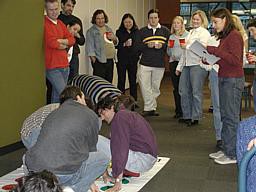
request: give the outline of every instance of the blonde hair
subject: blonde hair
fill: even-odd
[[[242,23],[240,19],[237,15],[232,15],[232,17],[234,24],[235,28],[241,35],[244,41],[246,41],[248,38],[247,34]]]
[[[200,19],[201,17],[202,22],[201,26],[205,28],[206,30],[208,27],[208,20],[204,11],[200,10],[198,10],[194,12],[193,13],[190,20],[190,24],[192,27],[192,19],[195,15],[199,15]]]
[[[171,33],[172,34],[177,34],[181,36],[185,31],[185,27],[184,20],[181,16],[177,16],[175,17],[174,17],[173,21],[172,19]],[[182,25],[181,30],[177,33],[174,28],[174,25],[173,24],[175,20],[179,20],[180,21]]]

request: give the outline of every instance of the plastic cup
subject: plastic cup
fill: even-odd
[[[175,41],[171,39],[168,41],[168,46],[169,48],[173,48],[174,47],[174,43]]]
[[[179,41],[180,45],[186,44],[185,43],[185,39],[184,38],[180,38]]]

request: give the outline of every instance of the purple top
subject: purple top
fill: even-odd
[[[152,129],[149,123],[141,116],[137,113],[122,109],[116,113],[112,120],[111,125],[111,143],[110,141],[112,160],[112,172],[114,179],[124,171],[128,158],[128,154],[129,150],[136,151],[151,155],[157,158],[157,148],[156,139]]]

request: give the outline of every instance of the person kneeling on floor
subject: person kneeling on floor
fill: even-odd
[[[121,188],[121,183],[123,175],[138,176],[142,173],[147,171],[151,169],[155,163],[157,159],[157,149],[156,138],[152,129],[149,123],[140,115],[138,113],[127,110],[119,102],[115,102],[111,97],[105,97],[98,102],[97,107],[97,111],[101,118],[111,125],[111,136],[110,140],[100,135],[98,140],[97,147],[98,151],[106,154],[112,161],[112,177],[110,177],[107,170],[103,176],[104,182],[111,181],[115,183],[113,188],[109,189],[108,192],[119,191]]]
[[[90,109],[86,105],[84,95],[78,87],[70,86],[64,89],[60,96],[60,107],[49,114],[42,125],[42,128],[38,137],[37,141],[32,148],[28,149],[25,155],[25,163],[29,171],[38,172],[47,169],[56,175],[61,186],[69,186],[76,192],[82,192],[87,191],[90,187],[93,192],[98,191],[94,183],[95,179],[103,174],[106,169],[110,159],[102,153],[97,151],[96,145],[98,141],[99,123],[97,115]]]

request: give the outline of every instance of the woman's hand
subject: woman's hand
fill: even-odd
[[[248,145],[247,149],[248,151],[251,150],[252,147],[255,146],[256,146],[256,138],[255,138],[251,140]]]

